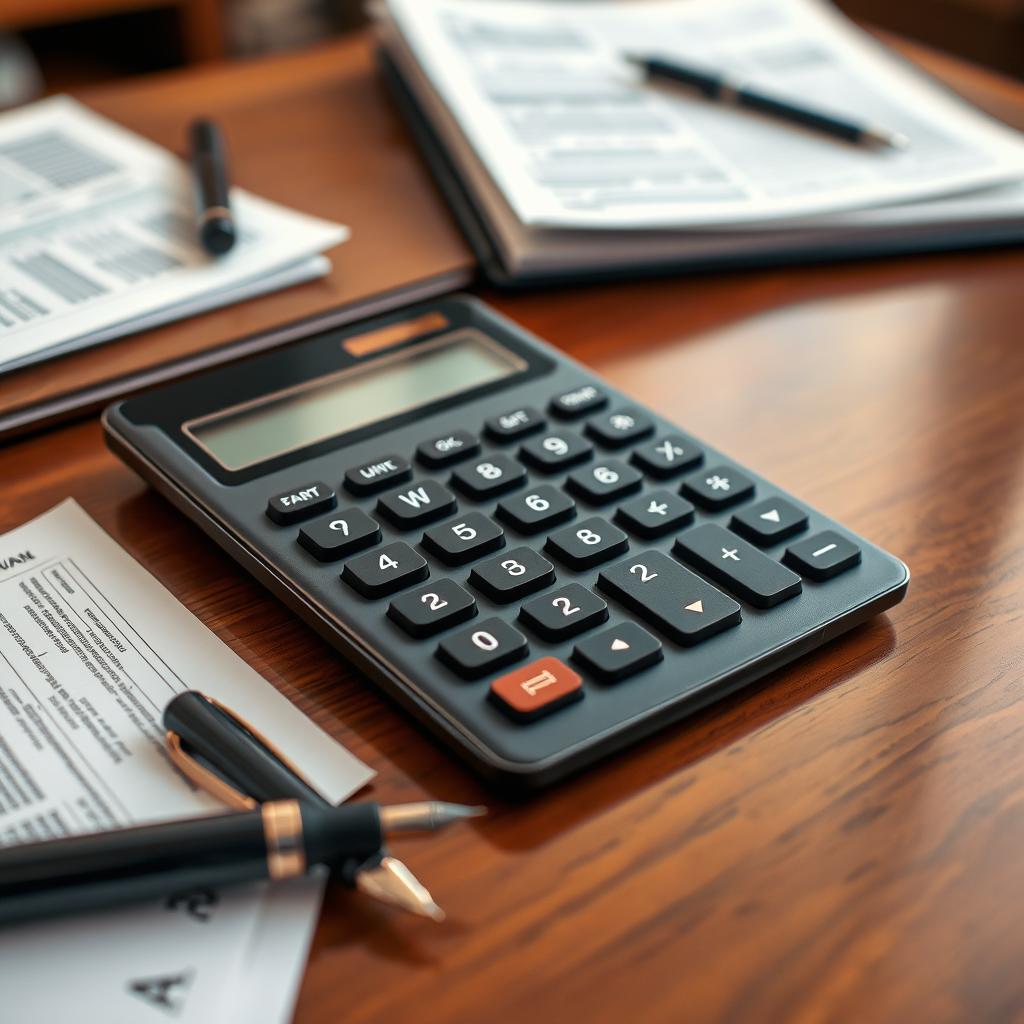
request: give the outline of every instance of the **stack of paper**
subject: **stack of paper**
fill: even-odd
[[[4,557],[0,559],[0,846],[227,810],[195,788],[170,763],[163,741],[162,710],[175,693],[198,688],[232,708],[294,758],[301,771],[332,801],[340,801],[362,787],[374,773],[327,736],[204,627],[70,500],[1,538]],[[172,1019],[187,1024],[284,1024],[290,1017],[319,909],[323,875],[216,891],[201,889],[131,907],[12,925],[0,929],[0,1020],[15,1022],[138,1024]]]
[[[241,236],[226,256],[213,259],[199,247],[196,236],[194,186],[187,166],[167,151],[122,128],[67,97],[55,97],[0,116],[0,370],[13,368],[327,274],[331,263],[320,253],[348,239],[346,227],[291,211],[237,188],[230,197]]]
[[[448,162],[503,267],[513,278],[634,266],[692,265],[730,258],[752,262],[795,254],[873,251],[1024,239],[1024,145],[1019,134],[992,121],[912,69],[819,0],[639,0],[635,2],[490,0],[382,0],[375,12],[386,52]],[[911,142],[905,150],[858,147],[747,111],[717,104],[679,87],[648,84],[623,54],[656,55],[727,73],[762,90],[904,134]]]

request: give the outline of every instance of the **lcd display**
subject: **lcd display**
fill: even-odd
[[[303,447],[435,402],[511,375],[525,368],[525,362],[479,332],[467,330],[455,333],[240,405],[187,423],[183,429],[227,469],[238,470]]]

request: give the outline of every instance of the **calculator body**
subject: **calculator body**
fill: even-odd
[[[106,440],[114,451],[355,665],[489,780],[520,788],[538,788],[574,772],[797,658],[902,600],[910,575],[903,563],[709,446],[474,299],[454,296],[342,329],[315,331],[276,350],[116,403],[103,414]]]

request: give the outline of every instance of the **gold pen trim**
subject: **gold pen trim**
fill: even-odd
[[[213,206],[203,210],[198,219],[199,224],[202,225],[214,219],[232,219],[232,212],[229,208],[222,206]]]
[[[269,878],[276,880],[294,877],[305,873],[306,865],[301,814],[298,800],[288,800],[264,804],[262,808],[262,818],[267,850],[267,866]]]

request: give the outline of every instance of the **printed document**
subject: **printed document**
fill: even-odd
[[[232,189],[231,201],[240,235],[235,247],[221,258],[207,255],[197,243],[194,185],[186,164],[162,148],[113,123],[67,97],[55,97],[0,116],[0,370],[8,369],[323,275],[331,265],[320,253],[347,240],[348,228],[290,210],[239,189]]]
[[[894,57],[820,0],[641,0],[623,3],[508,0],[387,0],[378,7],[382,21],[393,25],[517,220],[525,226],[582,229],[746,228],[832,212],[924,200],[993,186],[1024,178],[1024,145],[1017,134],[982,115]],[[873,149],[855,146],[751,112],[711,102],[681,87],[647,83],[623,54],[657,55],[728,73],[760,89],[902,133],[910,140],[907,149]]]
[[[223,811],[225,807],[194,788],[170,763],[163,740],[162,710],[175,693],[194,687],[226,703],[287,752],[327,798],[336,803],[360,789],[373,772],[326,735],[203,626],[71,500],[0,538],[0,846]],[[323,876],[294,880],[283,886],[260,885],[184,893],[156,903],[0,927],[0,975],[5,1019],[79,1022],[87,1005],[94,1019],[114,1024],[165,1020],[243,1023],[246,990],[259,987],[265,1021],[288,1020],[318,912]]]

